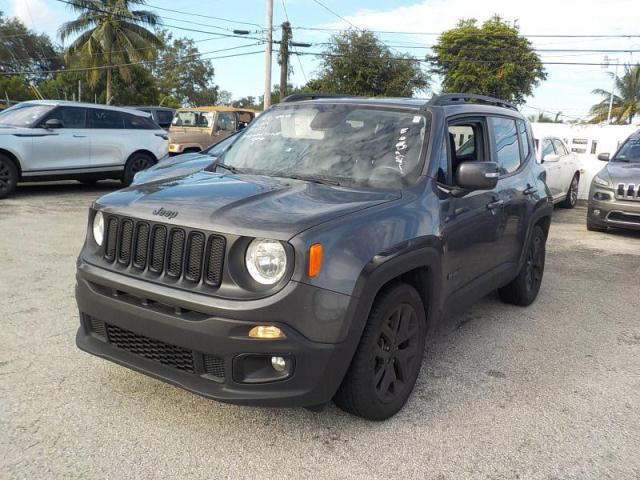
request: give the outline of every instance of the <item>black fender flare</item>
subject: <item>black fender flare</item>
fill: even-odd
[[[529,220],[525,240],[523,244],[518,265],[518,272],[521,269],[525,259],[526,251],[530,241],[534,226],[539,223],[540,220],[547,217],[550,224],[554,209],[553,202],[548,198],[537,204]]]

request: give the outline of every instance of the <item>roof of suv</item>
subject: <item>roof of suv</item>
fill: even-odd
[[[30,100],[23,102],[28,104],[37,105],[60,106],[68,106],[103,109],[118,111],[124,111],[136,115],[148,117],[151,114],[132,108],[120,107],[108,105],[91,103],[79,102],[63,100]]]

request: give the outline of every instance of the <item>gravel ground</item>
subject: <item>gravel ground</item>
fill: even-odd
[[[603,234],[585,231],[585,208],[556,211],[549,241],[545,277],[538,301],[526,309],[501,304],[495,297],[486,298],[465,314],[452,318],[430,342],[416,390],[404,410],[388,422],[373,423],[350,417],[331,405],[320,414],[300,409],[265,409],[230,406],[213,402],[76,350],[74,336],[78,322],[73,292],[75,259],[85,235],[87,207],[94,198],[114,188],[117,184],[102,183],[90,188],[76,184],[21,187],[13,198],[0,201],[0,317],[3,327],[0,333],[0,478],[396,478],[459,479],[463,478],[526,479],[640,479],[640,235],[631,233]]]

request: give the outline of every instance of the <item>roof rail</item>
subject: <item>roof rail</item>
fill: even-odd
[[[434,105],[439,106],[466,103],[479,103],[493,105],[500,107],[512,109],[517,111],[518,110],[516,106],[503,100],[493,97],[474,94],[462,93],[452,93],[448,94],[436,95],[429,100],[428,105]]]
[[[298,94],[293,94],[288,96],[283,99],[281,103],[287,103],[300,101],[320,99],[323,98],[349,98],[353,96],[349,95],[341,94],[323,93],[302,93]]]

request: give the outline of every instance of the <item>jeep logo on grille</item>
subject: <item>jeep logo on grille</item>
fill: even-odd
[[[154,210],[152,213],[157,216],[165,217],[168,219],[172,219],[176,217],[177,217],[179,212],[175,211],[167,210],[161,207],[161,208]]]

